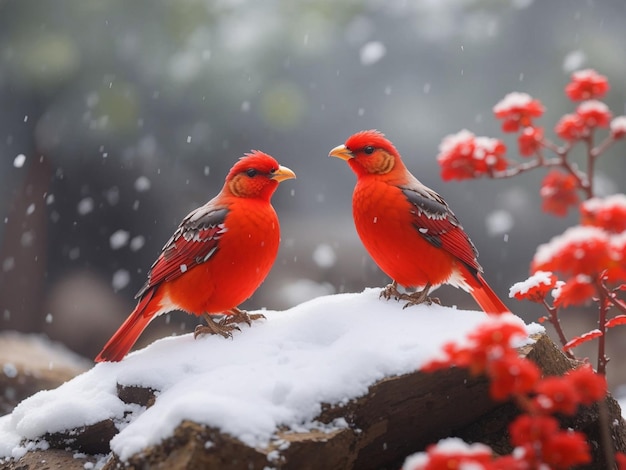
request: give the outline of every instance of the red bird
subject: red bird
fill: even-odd
[[[394,281],[380,294],[388,299],[393,295],[396,299],[409,301],[404,307],[431,300],[427,296],[431,288],[445,283],[467,290],[486,313],[501,313],[510,311],[489,286],[482,276],[482,269],[477,260],[477,251],[456,217],[442,197],[419,181],[408,171],[394,145],[375,129],[353,134],[347,141],[331,150],[330,156],[346,160],[358,179],[353,194],[353,215],[356,228],[363,244],[376,263]],[[397,292],[397,284],[411,288],[421,287],[422,290],[410,294]]]
[[[207,326],[196,326],[194,335],[210,333],[230,337],[238,322],[249,323],[263,315],[250,315],[236,307],[251,296],[268,274],[276,258],[280,240],[279,221],[270,200],[280,181],[295,178],[295,173],[277,162],[273,157],[259,151],[254,151],[239,160],[231,169],[219,194],[203,206],[194,210],[185,217],[152,266],[147,281],[136,296],[139,300],[135,309],[108,342],[96,358],[96,362],[119,361],[128,353],[150,321],[160,314],[177,309],[206,318]],[[212,320],[211,314],[226,314],[218,324]]]

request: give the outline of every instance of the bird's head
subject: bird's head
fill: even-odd
[[[226,178],[225,187],[232,195],[239,197],[264,199],[269,200],[280,182],[289,179],[296,178],[295,173],[290,169],[279,164],[274,158],[267,154],[257,150],[254,150],[238,160],[236,164],[232,167]]]
[[[329,156],[336,157],[347,161],[354,172],[359,176],[370,174],[379,175],[389,174],[395,168],[402,166],[399,153],[391,142],[385,138],[384,134],[376,130],[365,130],[357,133],[351,136],[346,140],[345,144],[337,146],[330,151]]]

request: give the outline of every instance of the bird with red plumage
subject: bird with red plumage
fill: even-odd
[[[428,295],[431,288],[444,284],[449,284],[467,290],[485,312],[497,314],[510,311],[482,277],[482,269],[477,260],[477,250],[454,214],[441,196],[414,177],[405,166],[397,149],[380,131],[366,130],[357,133],[348,138],[345,143],[332,149],[329,155],[345,160],[356,175],[357,180],[353,195],[353,214],[355,226],[363,245],[380,268],[393,280],[380,294],[388,299],[392,297],[409,302],[404,307],[431,300]],[[420,288],[415,293],[398,292],[397,284],[409,288]]]
[[[237,306],[251,296],[267,276],[277,256],[280,238],[279,221],[270,200],[280,182],[295,177],[295,173],[287,167],[282,166],[272,157],[260,151],[253,151],[237,161],[228,174],[220,193],[204,205],[194,210],[187,215],[164,247],[150,270],[147,281],[135,297],[139,299],[137,306],[96,357],[96,362],[121,360],[128,353],[150,321],[162,314],[176,309],[205,318],[207,325],[197,325],[194,334],[218,334],[224,337],[232,337],[232,331],[237,328],[237,323],[245,322],[250,325],[252,320],[260,318],[261,314],[249,315]],[[217,314],[224,314],[224,318],[217,323],[212,317]]]

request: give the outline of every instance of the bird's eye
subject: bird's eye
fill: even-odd
[[[269,173],[272,174],[274,174],[277,170],[277,168],[273,168],[271,169],[270,169]]]
[[[363,150],[365,154],[369,155],[373,153],[374,151],[374,147],[372,146],[366,146]]]
[[[252,168],[251,168],[246,171],[247,176],[249,176],[251,178],[255,177],[257,175],[258,171],[256,169]]]

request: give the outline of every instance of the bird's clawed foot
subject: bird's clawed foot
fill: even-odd
[[[437,298],[432,298],[428,296],[429,291],[431,287],[431,283],[427,283],[425,287],[422,290],[411,293],[411,294],[399,292],[397,288],[397,282],[395,281],[385,287],[381,292],[380,296],[388,300],[393,297],[398,301],[407,301],[403,308],[406,309],[407,307],[424,303],[429,305],[433,303],[440,305],[440,300]]]
[[[227,321],[228,317],[226,317],[217,322],[212,319],[210,315],[205,313],[203,316],[208,324],[204,325],[197,325],[194,331],[194,339],[201,335],[211,335],[218,334],[224,338],[232,338],[232,331],[241,329],[237,325]]]
[[[229,312],[224,321],[228,325],[235,323],[245,323],[249,326],[252,326],[252,321],[267,318],[262,314],[250,314],[243,310],[236,308],[232,308]]]

